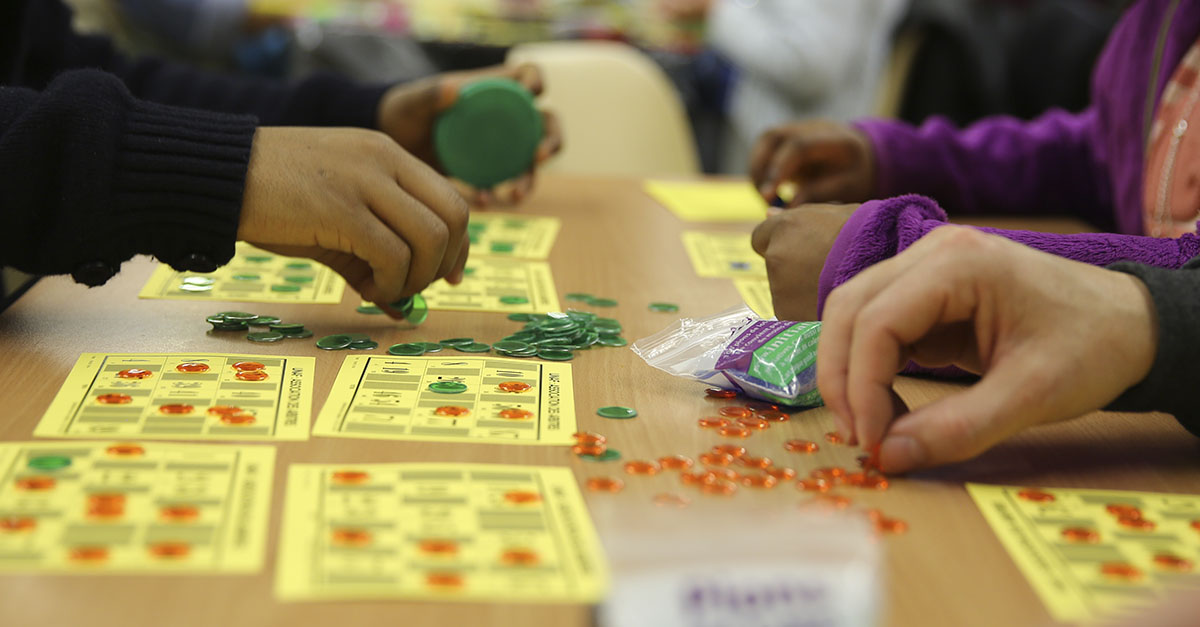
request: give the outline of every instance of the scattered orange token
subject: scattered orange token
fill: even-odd
[[[713,452],[704,453],[699,456],[700,463],[705,466],[727,466],[734,462],[735,457],[727,453],[712,451]]]
[[[866,480],[866,474],[861,472],[857,472],[855,473],[847,473],[842,478],[843,483],[856,487],[862,487]]]
[[[706,472],[683,472],[680,476],[682,482],[686,485],[697,485],[716,479],[715,475],[711,475]]]
[[[93,518],[110,519],[123,517],[125,513],[125,499],[124,495],[116,494],[97,494],[88,496],[88,502],[86,512],[89,517]]]
[[[846,509],[851,504],[851,500],[845,496],[826,494],[822,493],[814,496],[810,503],[817,505],[838,509]]]
[[[624,486],[624,482],[620,479],[604,477],[592,477],[587,480],[586,484],[587,490],[598,492],[608,492],[613,493],[620,492]]]
[[[679,495],[668,493],[660,493],[653,498],[653,502],[657,505],[667,507],[675,507],[680,508],[685,507],[690,504],[690,500],[685,497]]]
[[[824,436],[827,442],[834,444],[844,444],[844,439],[840,434],[835,431],[830,431],[832,432],[827,432]]]
[[[15,533],[29,531],[33,529],[37,526],[37,519],[29,517],[4,517],[0,519],[0,532],[11,533]]]
[[[459,547],[457,542],[453,540],[443,539],[423,539],[418,544],[418,548],[421,552],[434,555],[450,555],[457,554]]]
[[[652,476],[658,473],[660,469],[658,463],[651,461],[633,460],[625,463],[624,470],[627,474],[638,475]]]
[[[860,487],[879,490],[887,490],[890,484],[888,479],[881,475],[867,474],[860,485]]]
[[[142,446],[134,444],[117,444],[109,446],[105,451],[109,454],[115,456],[131,457],[144,455],[145,450]]]
[[[183,373],[202,373],[206,372],[210,369],[209,364],[192,362],[185,362],[176,366],[176,370]]]
[[[160,510],[160,517],[166,521],[178,523],[191,522],[195,520],[199,517],[199,510],[196,506],[184,504],[163,506]]]
[[[18,490],[33,491],[45,491],[53,489],[57,483],[53,477],[41,476],[32,476],[17,479],[15,485]]]
[[[218,416],[229,414],[241,413],[243,411],[240,407],[234,406],[219,405],[208,408],[207,413]]]
[[[528,383],[516,381],[507,381],[499,383],[497,387],[503,392],[514,393],[521,393],[529,390],[533,387]]]
[[[235,374],[235,378],[244,381],[251,381],[253,382],[266,380],[268,378],[268,374],[264,371],[260,370],[255,370],[251,371],[240,371]]]
[[[777,485],[778,481],[775,477],[768,475],[750,475],[741,477],[741,481],[745,486],[763,489],[768,489],[773,488]]]
[[[727,426],[719,429],[718,432],[721,436],[736,438],[745,438],[751,436],[751,431],[745,427],[737,426]]]
[[[148,546],[149,552],[155,557],[167,559],[177,559],[186,557],[190,552],[190,545],[182,542],[157,542]]]
[[[533,415],[532,411],[516,408],[510,408],[499,411],[499,415],[501,418],[514,420],[531,418]]]
[[[661,457],[658,461],[659,466],[666,470],[683,470],[690,469],[694,464],[692,459],[682,455],[669,455]]]
[[[359,485],[367,482],[369,476],[367,472],[354,470],[345,470],[343,471],[336,471],[331,474],[331,478],[334,483],[345,485]]]
[[[339,546],[356,547],[360,547],[365,546],[371,543],[371,533],[365,529],[353,528],[340,528],[333,530],[331,539],[334,544]]]
[[[811,478],[797,481],[796,485],[798,490],[805,491],[814,491],[823,493],[829,491],[833,485],[828,480],[819,478]]]
[[[144,379],[152,376],[154,373],[149,370],[138,368],[129,368],[131,369],[122,370],[116,374],[118,378],[127,379]]]
[[[723,479],[718,480],[710,483],[705,483],[701,485],[701,490],[704,494],[723,496],[730,496],[737,492],[739,486],[735,482]]]
[[[194,406],[189,404],[164,404],[159,407],[159,412],[165,414],[174,415],[191,414],[194,410]]]
[[[767,421],[756,417],[751,417],[747,418],[740,418],[736,421],[745,428],[757,430],[763,430],[769,428],[771,424]]]
[[[874,526],[877,532],[887,534],[901,534],[907,531],[908,527],[907,523],[903,520],[892,518],[887,518],[880,515],[874,522]]]
[[[703,474],[703,479],[700,483],[710,483],[721,480],[730,481],[737,481],[739,477],[738,473],[732,469],[724,468],[706,470]]]
[[[1140,579],[1143,576],[1141,570],[1130,564],[1123,562],[1107,562],[1100,565],[1100,572],[1104,575],[1112,578],[1131,581]]]
[[[265,369],[266,366],[262,363],[250,361],[243,361],[232,364],[233,369],[239,372],[260,371]]]
[[[1055,499],[1054,495],[1047,492],[1035,489],[1025,489],[1017,493],[1018,498],[1032,502],[1041,503],[1053,502]]]
[[[791,418],[787,413],[776,410],[766,410],[762,411],[756,411],[755,416],[765,421],[772,422],[782,422],[787,421]]]
[[[1107,512],[1116,516],[1119,518],[1141,518],[1142,514],[1141,510],[1135,506],[1123,504],[1110,504],[1105,507]]]
[[[767,411],[778,411],[780,406],[762,401],[749,401],[744,404],[744,406],[756,412]]]
[[[785,441],[784,449],[790,452],[805,453],[813,453],[820,449],[815,442],[799,439]]]
[[[722,418],[702,418],[698,420],[699,426],[703,428],[711,428],[715,429],[724,427],[730,424],[729,420]]]
[[[237,413],[235,414],[226,414],[220,416],[219,421],[224,424],[241,426],[253,424],[256,420],[256,418],[253,414],[247,413]]]
[[[765,457],[743,456],[738,460],[741,465],[752,468],[765,469],[770,467],[774,464],[771,459]]]
[[[831,480],[840,479],[846,476],[845,470],[839,467],[825,467],[811,471],[810,477]]]
[[[531,549],[508,549],[501,556],[501,562],[507,565],[514,566],[532,566],[538,564],[540,559],[537,553]]]
[[[1198,531],[1200,531],[1200,519],[1195,520],[1191,521],[1190,526],[1194,529]]]
[[[704,390],[707,397],[721,399],[730,399],[735,398],[739,393],[735,390],[711,387]]]
[[[604,444],[577,444],[571,447],[572,452],[577,455],[588,455],[598,457],[604,455],[607,451],[607,446]]]
[[[132,398],[130,395],[118,393],[110,393],[97,396],[96,401],[102,404],[128,404],[132,402]]]
[[[1192,561],[1169,553],[1159,553],[1154,556],[1153,560],[1161,569],[1185,572],[1193,570],[1194,565]]]
[[[540,494],[535,492],[518,490],[515,490],[504,493],[504,500],[510,503],[517,504],[525,504],[541,502],[542,498]]]
[[[1121,526],[1140,531],[1153,531],[1157,525],[1152,521],[1141,518],[1121,517],[1117,521]]]
[[[464,584],[464,580],[462,575],[458,573],[428,573],[426,576],[426,584],[431,587],[448,588],[461,588]]]
[[[469,409],[465,407],[449,405],[451,406],[443,406],[437,407],[434,411],[435,415],[441,416],[454,417],[464,416],[470,413]]]
[[[741,406],[728,406],[718,409],[717,413],[728,418],[742,418],[751,417],[754,412],[749,408]]]
[[[591,432],[578,432],[572,435],[578,444],[605,444],[607,440],[606,436]]]
[[[733,444],[724,444],[720,445],[717,445],[712,448],[712,452],[720,454],[724,454],[736,457],[740,457],[746,454],[746,448],[739,445]]]
[[[109,553],[107,547],[89,546],[79,546],[71,549],[69,555],[70,559],[77,561],[88,562],[93,562],[106,560]]]
[[[1091,544],[1098,543],[1100,539],[1099,533],[1093,529],[1085,527],[1069,527],[1063,529],[1061,533],[1066,540],[1077,543],[1087,543]]]
[[[764,473],[781,481],[794,479],[796,475],[796,471],[790,468],[784,467],[771,467],[764,469]]]

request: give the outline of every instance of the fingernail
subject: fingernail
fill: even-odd
[[[912,437],[900,435],[886,438],[880,447],[880,461],[885,470],[897,470],[901,471],[926,466],[928,459],[928,454],[923,445]]]

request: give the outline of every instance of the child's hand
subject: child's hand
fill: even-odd
[[[1003,238],[964,227],[944,226],[931,232],[898,256],[873,266],[833,291],[825,307],[817,364],[818,385],[844,436],[868,449],[882,441],[880,460],[884,470],[898,472],[971,458],[1027,426],[1075,417],[1105,406],[1148,374],[1157,350],[1157,318],[1147,289],[1136,277],[1045,254]],[[955,365],[982,375],[981,380],[965,390],[909,412],[893,404],[892,384],[898,370],[911,360],[925,366]]]
[[[448,73],[393,87],[385,94],[380,103],[378,113],[379,128],[407,150],[440,170],[433,143],[433,130],[437,116],[453,105],[461,88],[470,82],[484,78],[503,77],[517,81],[536,96],[542,93],[544,87],[540,70],[532,63],[513,66],[499,66],[482,70]],[[470,190],[468,197],[477,204],[486,205],[495,202],[502,204],[514,204],[520,202],[532,189],[534,172],[532,171],[513,181],[503,183],[490,190]],[[543,111],[544,134],[535,159],[535,167],[561,150],[562,142],[561,129],[553,112]]]
[[[808,205],[778,213],[760,224],[753,233],[752,242],[755,250],[765,258],[775,314],[780,320],[815,320],[817,316],[817,303],[819,278],[827,256],[843,226],[859,205]]]
[[[874,172],[873,151],[866,136],[849,125],[823,120],[811,120],[782,126],[769,130],[758,139],[751,155],[750,172],[752,180],[768,203],[773,203],[777,197],[777,188],[784,183],[793,183],[796,188],[794,198],[788,203],[791,207],[817,202],[863,202],[870,199],[874,189]]]
[[[359,129],[263,127],[254,136],[237,238],[281,254],[311,257],[340,273],[366,300],[387,304],[416,293],[440,277],[459,281],[468,255],[467,226],[469,210],[464,200],[443,177],[379,132]]]

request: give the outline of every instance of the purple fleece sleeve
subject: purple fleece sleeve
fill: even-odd
[[[1095,135],[1096,113],[1090,109],[1077,115],[1053,110],[1030,122],[1006,117],[987,118],[961,130],[944,118],[932,117],[919,127],[888,120],[860,120],[854,125],[868,136],[875,153],[877,198],[913,193],[934,197],[952,212],[971,214],[1071,214],[1082,218],[1106,230],[1115,230],[1115,220],[1109,175]]]
[[[843,227],[826,259],[819,281],[818,314],[822,311],[830,292],[869,266],[894,256],[934,229],[947,223],[946,213],[931,199],[916,194],[864,203]],[[1200,253],[1200,237],[1190,233],[1175,239],[1103,233],[1059,234],[977,227],[981,231],[996,234],[1048,253],[1094,265],[1103,266],[1122,261],[1130,261],[1154,267],[1173,269],[1180,268]]]

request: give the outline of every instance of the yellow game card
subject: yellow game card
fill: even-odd
[[[491,257],[472,257],[468,262],[463,282],[456,286],[440,280],[430,285],[422,293],[430,310],[517,313],[542,313],[559,310],[559,303],[550,267],[547,262]]]
[[[272,447],[250,446],[116,442],[0,443],[0,572],[64,572],[78,574],[151,573],[159,574],[252,573],[261,570],[267,530],[275,454]]]
[[[469,233],[472,255],[492,255],[501,257],[543,260],[549,257],[562,222],[558,217],[486,212],[473,212],[470,218]]]
[[[312,395],[315,360],[311,357],[232,355],[205,353],[159,354],[117,354],[82,353],[33,433],[37,437],[169,439],[182,440],[306,440],[312,412]]]
[[[313,429],[313,435],[375,439],[418,440],[532,445],[573,445],[576,425],[570,364],[453,354],[418,357],[355,355],[346,357]]]
[[[1036,488],[967,484],[967,488],[994,532],[1056,620],[1068,622],[1091,621],[1144,607],[1164,598],[1167,591],[1182,588],[1200,588],[1197,566],[1200,562],[1200,495],[1193,495],[1083,489]]]
[[[572,472],[568,468],[477,464],[402,463],[398,464],[290,465],[276,576],[276,595],[282,600],[355,599],[403,599],[556,603],[588,603],[600,600],[608,584],[607,564]]]
[[[759,222],[766,218],[767,204],[749,182],[648,180],[645,184],[646,192],[681,219],[690,222]]]
[[[331,269],[310,259],[287,257],[264,251],[239,241],[235,257],[226,265],[211,273],[178,272],[165,264],[160,264],[140,292],[139,297],[145,299],[160,299],[228,302],[337,304],[341,302],[345,286],[343,278]]]
[[[773,308],[773,301],[768,280],[763,278],[739,278],[734,280],[735,286],[746,304],[758,315],[763,318],[771,318],[775,316]]]
[[[729,278],[752,277],[767,278],[765,261],[752,249],[750,233],[685,231],[682,235],[683,244],[698,276],[709,278]]]

